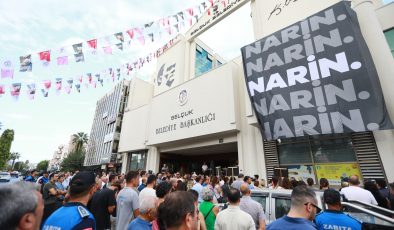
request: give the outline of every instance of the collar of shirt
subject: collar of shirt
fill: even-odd
[[[229,210],[239,210],[240,209],[239,205],[234,205],[230,204],[228,207]]]
[[[79,202],[67,202],[69,203],[65,203],[64,206],[67,207],[77,206],[81,206],[85,208],[87,208],[85,205]]]

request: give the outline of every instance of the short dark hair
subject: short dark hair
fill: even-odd
[[[137,178],[139,174],[138,171],[129,171],[126,175],[125,177],[126,183],[130,183],[132,179],[133,179]]]
[[[162,181],[164,182],[159,183],[156,188],[156,196],[159,198],[164,198],[170,191],[172,187],[171,184],[166,181]]]
[[[36,171],[38,170],[34,169],[29,172],[32,174],[35,172],[38,172]]]
[[[231,188],[228,194],[228,199],[230,203],[237,203],[240,199],[240,192],[239,190],[235,188]]]
[[[182,191],[175,191],[177,192],[170,193],[165,199],[159,206],[157,216],[160,229],[164,229],[173,228],[181,226],[184,220],[185,216],[189,213],[195,216],[195,202],[193,197],[190,192]]]
[[[316,196],[315,192],[311,189],[304,185],[300,185],[293,188],[291,195],[291,206],[298,207],[302,206],[306,203],[310,201],[310,199],[316,200]]]
[[[329,183],[327,179],[325,178],[320,178],[319,184],[320,182],[320,188],[327,187],[329,186]]]
[[[193,197],[195,202],[199,201],[198,200],[199,194],[196,190],[192,189],[189,189],[187,192],[191,193]]]
[[[390,183],[389,186],[393,191],[394,189],[394,182],[392,183]]]
[[[141,177],[145,175],[146,174],[146,170],[145,172],[144,170],[140,172],[140,175]]]
[[[339,192],[333,189],[328,189],[324,191],[323,198],[325,203],[332,205],[340,204],[340,200],[341,196]]]
[[[147,184],[151,184],[158,179],[157,178],[155,175],[149,175],[147,180]]]
[[[49,175],[48,179],[51,180],[49,179],[53,178],[56,173],[55,172],[50,174]]]
[[[201,181],[202,177],[200,175],[196,177],[196,181],[197,183]]]
[[[387,184],[385,180],[383,179],[376,179],[376,183],[378,184],[380,188],[386,188]]]
[[[273,176],[272,178],[272,182],[275,184],[277,184],[279,182],[279,178],[277,176]]]
[[[314,180],[311,178],[307,178],[307,183],[309,186],[313,186],[314,184]]]
[[[242,173],[241,172],[238,176],[238,178],[240,178],[244,177],[244,174]]]
[[[74,175],[70,182],[70,187],[69,192],[71,197],[74,198],[81,197],[87,194],[94,185],[95,187],[96,183],[95,175],[93,172],[87,171],[83,171]]]
[[[110,174],[109,177],[109,182],[111,182],[116,178],[116,174]]]
[[[245,181],[243,182],[247,182],[247,180],[248,180],[252,177],[248,176],[245,176],[243,180]]]

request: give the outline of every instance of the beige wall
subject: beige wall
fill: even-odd
[[[394,28],[394,2],[391,3],[380,7],[376,9],[376,13],[379,21],[381,25],[381,27],[383,31],[389,29]]]

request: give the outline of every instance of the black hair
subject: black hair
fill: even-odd
[[[278,184],[279,180],[280,179],[276,176],[273,176],[272,179],[272,183],[276,185]]]
[[[378,184],[380,188],[386,188],[387,184],[385,180],[383,179],[376,179],[376,183]]]
[[[196,182],[199,183],[201,181],[202,177],[201,176],[197,176],[196,178]]]
[[[324,191],[323,198],[325,203],[332,205],[340,204],[340,200],[341,196],[339,192],[333,189],[328,189]]]
[[[166,181],[162,181],[164,182],[159,183],[156,188],[156,196],[159,198],[164,198],[170,191],[172,187],[171,184]]]
[[[191,193],[193,197],[195,202],[199,201],[198,200],[199,195],[197,191],[193,189],[189,189],[187,192]]]
[[[109,177],[109,182],[111,182],[116,178],[116,174],[110,174]]]
[[[239,190],[235,188],[231,188],[229,192],[227,197],[229,201],[229,202],[233,203],[237,203],[240,199],[240,192]]]
[[[151,184],[158,179],[157,178],[155,175],[149,175],[147,180],[147,184]]]
[[[320,178],[319,182],[320,186],[320,190],[321,189],[324,187],[328,187],[329,185],[329,183],[327,179],[325,178]]]
[[[313,186],[314,184],[314,180],[311,178],[307,178],[307,183],[309,186]]]
[[[189,213],[194,216],[195,214],[195,202],[193,196],[189,192],[183,191],[175,191],[177,192],[170,193],[163,202],[159,205],[157,215],[159,225],[161,230],[162,229],[175,228],[181,226],[184,220],[185,216]]]
[[[133,179],[137,178],[139,174],[138,175],[138,171],[130,171],[126,174],[125,179],[126,179],[126,183],[130,183],[132,179]]]

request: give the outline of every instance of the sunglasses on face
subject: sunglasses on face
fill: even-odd
[[[303,204],[307,206],[309,204],[314,207],[316,208],[316,213],[319,213],[323,210],[316,205],[310,202]]]

